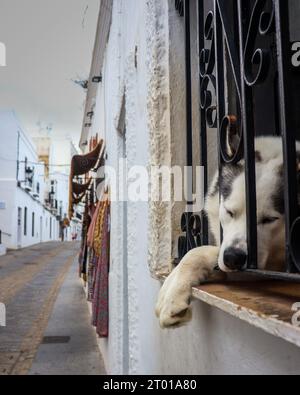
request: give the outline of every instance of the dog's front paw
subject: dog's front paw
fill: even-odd
[[[208,246],[206,247],[200,247],[190,251],[182,260],[175,270],[169,276],[166,280],[159,294],[158,302],[156,308],[156,313],[159,319],[162,328],[179,327],[184,325],[192,319],[192,310],[191,305],[192,293],[192,287],[196,286],[205,281],[212,276],[218,260],[219,248]]]
[[[156,310],[156,314],[159,319],[160,325],[163,329],[170,328],[177,328],[182,326],[189,322],[192,318],[192,310],[190,305],[192,292],[192,289],[190,285],[180,279],[179,272],[175,269],[166,280],[159,294]]]

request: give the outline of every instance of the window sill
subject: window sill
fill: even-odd
[[[300,347],[300,327],[292,325],[292,319],[295,312],[291,309],[295,303],[300,303],[300,285],[283,282],[258,281],[260,282],[246,281],[248,282],[231,282],[220,284],[206,284],[192,290],[194,298],[206,303],[217,308],[270,334],[283,339],[299,347]]]
[[[292,320],[295,313],[292,308],[295,303],[300,303],[300,284],[290,283],[282,281],[278,281],[242,280],[238,277],[233,276],[232,281],[220,283],[211,283],[205,284],[193,289],[193,295],[194,299],[199,300],[228,314],[268,333],[300,347],[300,320],[298,317],[299,326],[292,325]],[[166,276],[160,276],[161,279],[166,278]]]

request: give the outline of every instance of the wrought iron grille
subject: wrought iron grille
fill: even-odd
[[[300,214],[298,200],[298,181],[296,141],[300,139],[300,67],[292,62],[295,44],[299,30],[294,26],[293,7],[300,9],[295,0],[196,0],[198,12],[197,18],[199,50],[200,102],[201,115],[199,128],[200,140],[201,164],[205,170],[205,194],[208,190],[208,179],[207,168],[208,162],[207,139],[210,129],[218,129],[218,144],[219,166],[230,163],[235,164],[241,160],[245,160],[247,211],[248,253],[248,271],[269,277],[300,281]],[[255,136],[266,135],[282,136],[284,163],[284,186],[286,229],[286,273],[264,272],[258,270],[257,253],[257,210],[256,203]],[[191,17],[191,0],[175,0],[175,6],[185,23],[185,52],[186,62],[187,166],[193,166],[192,82],[191,59],[197,54],[191,53]],[[208,244],[208,225],[205,215],[184,213],[182,217],[182,231],[184,235],[179,239],[179,259],[195,247]],[[229,156],[226,149],[226,142],[228,130],[236,132],[238,139],[237,149],[233,155]]]

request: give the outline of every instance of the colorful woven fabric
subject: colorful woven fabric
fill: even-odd
[[[94,278],[93,282],[94,286],[92,302],[92,307],[93,313],[92,322],[96,329],[98,335],[102,338],[107,338],[109,333],[109,271],[110,227],[110,205],[108,199],[102,202],[102,206],[103,210],[101,211],[102,219],[97,222],[102,226],[100,230],[98,230],[100,236],[97,243],[101,242],[97,247],[98,251],[97,252],[98,256],[96,265],[94,269]]]
[[[97,217],[95,226],[94,231],[93,244],[93,248],[96,256],[99,257],[101,256],[102,243],[103,231],[103,223],[105,219],[105,214],[108,208],[109,204],[108,196],[106,194],[102,199],[98,213],[98,217]]]
[[[98,258],[95,255],[93,251],[92,252],[90,255],[89,263],[88,268],[88,301],[91,302],[93,301],[94,290],[94,286],[95,272],[97,266],[97,262]]]
[[[87,204],[86,205],[83,220],[82,233],[81,250],[79,256],[79,276],[84,279],[85,282],[87,279],[87,260],[88,256],[87,237],[87,233],[91,222],[91,218],[89,214],[89,208]]]
[[[96,225],[99,214],[99,210],[101,209],[101,202],[98,202],[97,206],[95,210],[93,210],[92,217],[92,219],[88,230],[87,239],[87,243],[90,248],[93,248],[94,238],[95,227]]]

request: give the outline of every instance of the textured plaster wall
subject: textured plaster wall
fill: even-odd
[[[169,69],[169,54],[168,37],[169,33],[168,22],[168,6],[167,2],[157,1],[148,1],[146,10],[147,14],[146,18],[147,26],[147,71],[148,83],[147,102],[149,134],[149,166],[172,166],[172,160],[171,151],[172,151],[170,110],[171,102],[169,80],[170,80]],[[171,224],[172,212],[172,202],[154,202],[150,201],[149,206],[150,215],[149,226],[149,266],[152,276],[155,277],[157,272],[168,272],[171,265],[172,235],[172,228]],[[151,185],[158,191],[160,187],[160,183]]]
[[[170,108],[171,138],[172,166],[180,166],[183,168],[186,164],[186,123],[185,110],[186,106],[185,75],[185,50],[183,38],[184,36],[184,19],[179,17],[172,0],[168,0],[169,6],[168,12],[169,26],[168,42],[169,50],[169,74],[170,78],[169,82]],[[172,257],[177,257],[177,242],[178,238],[181,234],[181,217],[185,210],[185,202],[173,202],[171,217],[172,225]]]

